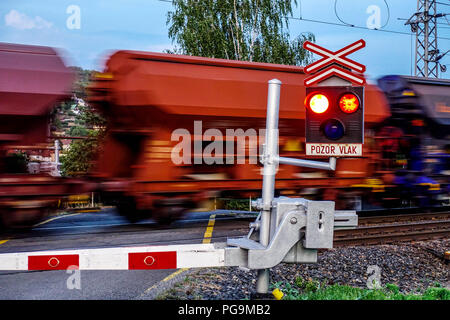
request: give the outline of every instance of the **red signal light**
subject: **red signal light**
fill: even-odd
[[[345,113],[353,113],[357,111],[359,107],[360,103],[358,98],[355,94],[351,93],[347,93],[343,95],[342,95],[339,100],[339,106],[341,110]]]
[[[308,99],[308,105],[311,110],[315,113],[321,114],[328,110],[329,105],[329,101],[327,97],[325,95],[318,93],[317,93],[313,95]]]

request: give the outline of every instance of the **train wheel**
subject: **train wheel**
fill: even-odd
[[[169,225],[174,222],[182,218],[184,214],[187,210],[186,208],[177,206],[173,206],[169,207],[161,207],[154,211],[153,219],[157,222],[157,224],[164,226],[165,225]]]
[[[146,218],[142,211],[138,210],[136,204],[135,199],[132,197],[123,197],[117,204],[116,206],[118,211],[120,215],[124,216],[126,219],[132,223],[135,223]]]
[[[0,210],[0,232],[6,231],[8,229],[5,222],[3,217],[4,215],[4,210]]]
[[[46,207],[41,208],[27,209],[17,209],[5,208],[0,211],[0,230],[20,230],[24,231],[32,229],[34,225],[44,220],[49,214],[50,209]]]

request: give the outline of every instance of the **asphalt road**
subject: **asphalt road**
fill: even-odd
[[[128,246],[202,243],[208,220],[212,213],[190,213],[181,221],[175,223],[168,227],[160,227],[151,220],[143,221],[137,224],[131,224],[116,213],[114,209],[107,209],[100,212],[71,214],[49,219],[26,233],[0,234],[0,253],[64,249],[77,249]],[[121,270],[107,271],[69,270],[57,270],[53,271],[0,271],[0,299],[62,300],[81,299],[109,300],[114,299],[153,299],[176,280],[184,276],[189,270]],[[246,234],[248,222],[229,221],[230,213],[216,212],[216,224],[212,241],[225,241],[227,237]]]

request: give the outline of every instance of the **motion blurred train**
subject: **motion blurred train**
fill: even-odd
[[[265,128],[268,80],[276,78],[282,81],[280,103],[279,140],[281,156],[306,158],[305,153],[305,92],[303,67],[236,61],[148,52],[118,51],[109,57],[104,71],[96,75],[89,88],[89,103],[106,117],[108,125],[101,152],[88,178],[96,183],[92,189],[101,194],[102,200],[114,203],[121,214],[134,221],[150,217],[164,223],[181,217],[185,211],[196,208],[216,197],[259,198],[262,183],[261,164],[251,156],[261,151],[262,138],[255,143],[245,134]],[[336,171],[328,172],[280,164],[276,181],[276,194],[336,201],[337,209],[353,208],[360,209],[389,207],[439,206],[449,204],[450,148],[450,81],[400,76],[386,76],[378,80],[378,85],[365,84],[364,104],[365,112],[365,143],[363,147],[363,157],[338,159]],[[9,44],[1,44],[0,49],[1,72],[16,80],[10,83],[4,75],[0,81],[0,120],[11,125],[8,134],[21,139],[12,141],[2,132],[4,150],[10,149],[12,144],[46,142],[45,134],[36,139],[37,125],[48,128],[48,115],[54,105],[68,94],[67,88],[54,86],[71,85],[68,70],[53,49]],[[7,181],[0,185],[1,197],[23,205],[41,200],[49,186],[40,185],[21,198],[15,194],[6,195]],[[52,201],[65,194],[79,191],[83,182],[63,178],[51,178],[60,189],[52,193]],[[10,206],[8,201],[1,200],[3,221],[21,211],[18,207]],[[18,176],[24,182],[17,190],[26,190],[34,177],[30,174]],[[227,130],[244,133],[243,141],[235,136],[227,137]],[[174,161],[174,149],[177,153],[184,161]],[[179,154],[180,142],[186,148]],[[48,96],[46,101],[35,98]],[[38,63],[39,58],[49,63]],[[0,176],[9,177],[8,171]]]
[[[47,47],[0,43],[0,227],[28,227],[45,218],[58,204],[62,197],[87,191],[88,184],[76,179],[56,177],[49,174],[29,174],[25,162],[17,156],[16,151],[54,153],[49,143],[50,129],[50,114],[57,103],[69,98],[74,76],[55,50]]]

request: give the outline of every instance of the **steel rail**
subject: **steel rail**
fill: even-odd
[[[406,241],[419,241],[436,239],[449,238],[450,236],[450,220],[438,220],[434,221],[425,221],[397,224],[365,226],[350,230],[337,230],[334,235],[334,242],[335,246],[372,245],[386,244]]]
[[[435,220],[445,220],[450,219],[450,212],[448,211],[446,212],[436,212],[426,213],[408,214],[385,216],[361,217],[359,217],[358,221],[358,225],[361,226],[386,223],[412,222],[416,221]]]

